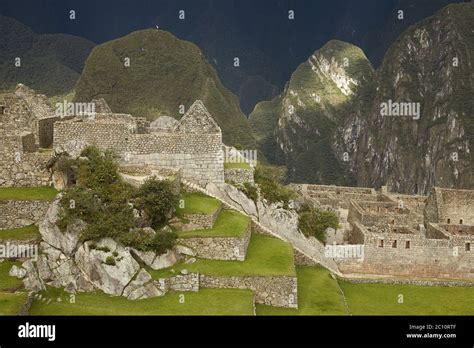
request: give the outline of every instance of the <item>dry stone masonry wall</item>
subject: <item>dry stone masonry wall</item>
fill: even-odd
[[[17,228],[38,223],[39,221],[43,219],[49,206],[50,202],[42,201],[19,201],[11,200],[1,201],[0,199],[0,229],[10,229]]]
[[[244,261],[246,256],[248,246],[250,241],[251,233],[251,225],[250,222],[245,233],[242,238],[234,237],[205,237],[183,238],[179,239],[178,242],[192,249],[195,253],[197,257],[208,259],[221,260],[231,260]]]

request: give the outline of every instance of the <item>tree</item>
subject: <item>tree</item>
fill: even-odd
[[[339,225],[338,217],[334,212],[330,211],[322,211],[318,209],[314,208],[307,208],[299,213],[299,219],[298,226],[305,236],[312,236],[316,238],[325,244],[327,237],[325,232],[327,228],[332,228],[337,229]]]
[[[172,187],[170,181],[161,181],[155,178],[148,178],[138,191],[136,204],[138,208],[143,210],[150,220],[153,228],[159,227],[162,223],[167,221],[172,215],[178,201],[178,196],[173,193]]]

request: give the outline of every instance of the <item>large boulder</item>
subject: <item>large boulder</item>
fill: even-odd
[[[132,249],[134,254],[145,264],[155,270],[157,270],[165,268],[170,267],[177,263],[179,259],[179,256],[175,249],[168,250],[166,253],[159,255],[152,251],[145,252],[136,250],[137,249]]]
[[[50,206],[44,219],[39,223],[39,230],[43,240],[45,242],[51,246],[62,251],[65,255],[69,256],[73,255],[78,246],[80,233],[86,224],[82,220],[77,220],[75,223],[68,226],[66,231],[62,232],[56,224],[59,219],[60,210],[60,206],[59,204],[61,196],[59,196]]]
[[[107,238],[100,241],[95,247],[90,247],[94,244],[90,242],[86,242],[79,247],[75,255],[75,261],[77,266],[89,281],[97,288],[108,294],[120,296],[125,288],[132,280],[140,268],[140,266],[130,253],[130,249],[120,245],[110,238]],[[108,260],[114,260],[110,263]]]
[[[164,296],[165,292],[161,290],[156,286],[154,281],[149,273],[142,268],[135,278],[125,289],[123,293],[123,296],[131,300],[141,299],[160,296]]]

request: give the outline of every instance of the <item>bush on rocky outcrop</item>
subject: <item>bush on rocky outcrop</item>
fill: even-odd
[[[261,193],[266,200],[271,203],[279,202],[283,203],[285,208],[287,208],[289,204],[290,200],[296,197],[296,193],[289,188],[281,184],[282,179],[285,175],[279,167],[273,166],[261,165],[261,164],[256,167],[254,176],[256,185],[258,184]]]
[[[136,195],[137,198],[135,203],[138,208],[144,211],[146,215],[150,218],[152,227],[155,228],[159,227],[164,222],[171,217],[178,202],[178,196],[173,193],[173,190],[170,182],[166,181],[161,181],[155,178],[150,178],[143,183],[143,184],[139,189]]]
[[[80,237],[81,242],[90,241],[97,242],[104,238],[111,238],[117,242],[141,251],[154,251],[161,254],[172,248],[177,238],[173,231],[164,231],[156,232],[150,228],[144,234],[143,220],[137,216],[145,214],[152,227],[156,228],[171,218],[178,198],[172,191],[171,185],[167,182],[161,182],[156,179],[150,179],[138,190],[121,180],[118,171],[114,156],[110,151],[103,152],[93,147],[88,147],[82,153],[82,157],[76,160],[75,166],[78,171],[78,182],[76,186],[64,192],[60,202],[61,212],[57,225],[63,232],[70,225],[79,220],[86,223],[85,228],[81,230]]]
[[[327,237],[325,232],[327,228],[337,229],[339,225],[338,217],[334,212],[330,211],[323,211],[316,208],[310,207],[304,204],[299,211],[299,215],[298,228],[302,231],[304,235],[308,237],[312,236],[316,238],[320,241],[324,243]]]

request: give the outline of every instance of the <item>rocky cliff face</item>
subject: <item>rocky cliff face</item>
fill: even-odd
[[[474,107],[474,3],[450,5],[402,34],[397,42],[391,46],[377,72],[373,84],[367,86],[365,93],[366,99],[360,99],[355,102],[352,113],[344,120],[333,137],[333,146],[341,162],[345,154],[350,169],[355,174],[358,186],[375,186],[388,185],[393,191],[427,194],[432,186],[473,188],[473,172],[472,137],[474,133],[472,114]]]
[[[296,181],[325,182],[344,184],[349,180],[331,148],[331,136],[335,128],[348,112],[348,103],[356,96],[361,85],[372,78],[373,69],[362,51],[355,46],[340,41],[332,40],[314,54],[294,72],[283,93],[272,101],[259,103],[250,117],[250,121],[256,134],[262,149],[269,159],[275,162],[283,162],[288,165],[290,180]]]

